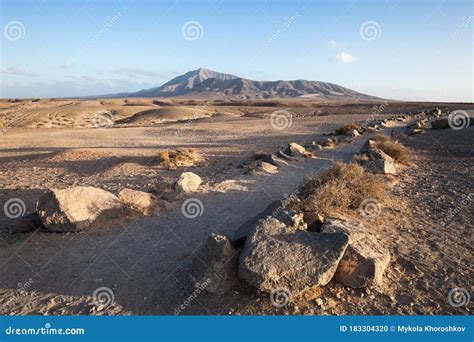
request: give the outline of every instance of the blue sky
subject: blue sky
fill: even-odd
[[[401,0],[357,1],[234,1],[217,0],[201,1],[158,1],[124,0],[116,1],[1,0],[1,97],[50,97],[77,96],[129,92],[157,86],[182,73],[202,67],[256,80],[301,79],[328,81],[370,94],[392,99],[473,102],[473,6],[471,1],[407,1]]]

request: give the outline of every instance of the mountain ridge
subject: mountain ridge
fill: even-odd
[[[312,81],[301,79],[295,80],[259,81],[243,78],[230,74],[222,73],[204,68],[200,68],[185,73],[174,78],[160,86],[129,93],[124,93],[107,95],[104,97],[178,97],[222,99],[220,98],[253,99],[292,98],[337,99],[372,100],[379,98],[358,92],[330,82]]]

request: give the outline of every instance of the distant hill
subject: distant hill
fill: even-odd
[[[127,93],[113,94],[99,97],[176,97],[222,99],[226,98],[243,99],[295,98],[332,99],[374,100],[379,98],[364,94],[355,91],[332,83],[315,81],[301,80],[285,81],[281,80],[277,81],[256,81],[238,77],[233,75],[221,73],[206,69],[201,68],[196,70],[190,71],[169,81],[161,86],[132,93]]]

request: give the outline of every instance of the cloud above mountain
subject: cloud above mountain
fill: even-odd
[[[336,55],[336,59],[340,62],[344,64],[350,64],[354,63],[358,60],[357,57],[356,57],[349,53],[342,51]]]

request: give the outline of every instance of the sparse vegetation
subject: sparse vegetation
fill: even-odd
[[[160,165],[170,170],[174,170],[178,167],[187,166],[193,166],[202,161],[203,157],[194,149],[179,149],[175,150],[167,151],[162,151],[157,155],[160,161]]]
[[[400,143],[393,140],[389,137],[384,135],[377,135],[370,139],[376,141],[376,147],[383,151],[391,157],[397,162],[405,165],[409,165],[411,161],[411,156],[410,158],[411,151],[406,147]]]
[[[150,101],[144,100],[133,100],[128,99],[124,100],[124,106],[148,106],[150,105]]]
[[[357,131],[361,128],[358,125],[354,124],[347,124],[349,125],[344,125],[344,126],[335,130],[335,133],[338,135],[346,135],[354,130],[358,130]]]
[[[270,154],[271,153],[261,150],[257,151],[255,151],[252,156],[252,159],[256,160],[260,160],[265,158],[269,156]]]
[[[320,175],[308,179],[301,187],[301,192],[303,199],[301,206],[304,211],[314,211],[326,216],[330,216],[353,210],[357,210],[362,202],[366,199],[370,198],[382,201],[386,196],[385,191],[386,187],[384,177],[368,173],[359,165],[353,163],[347,164],[338,162],[333,164],[330,168]]]

